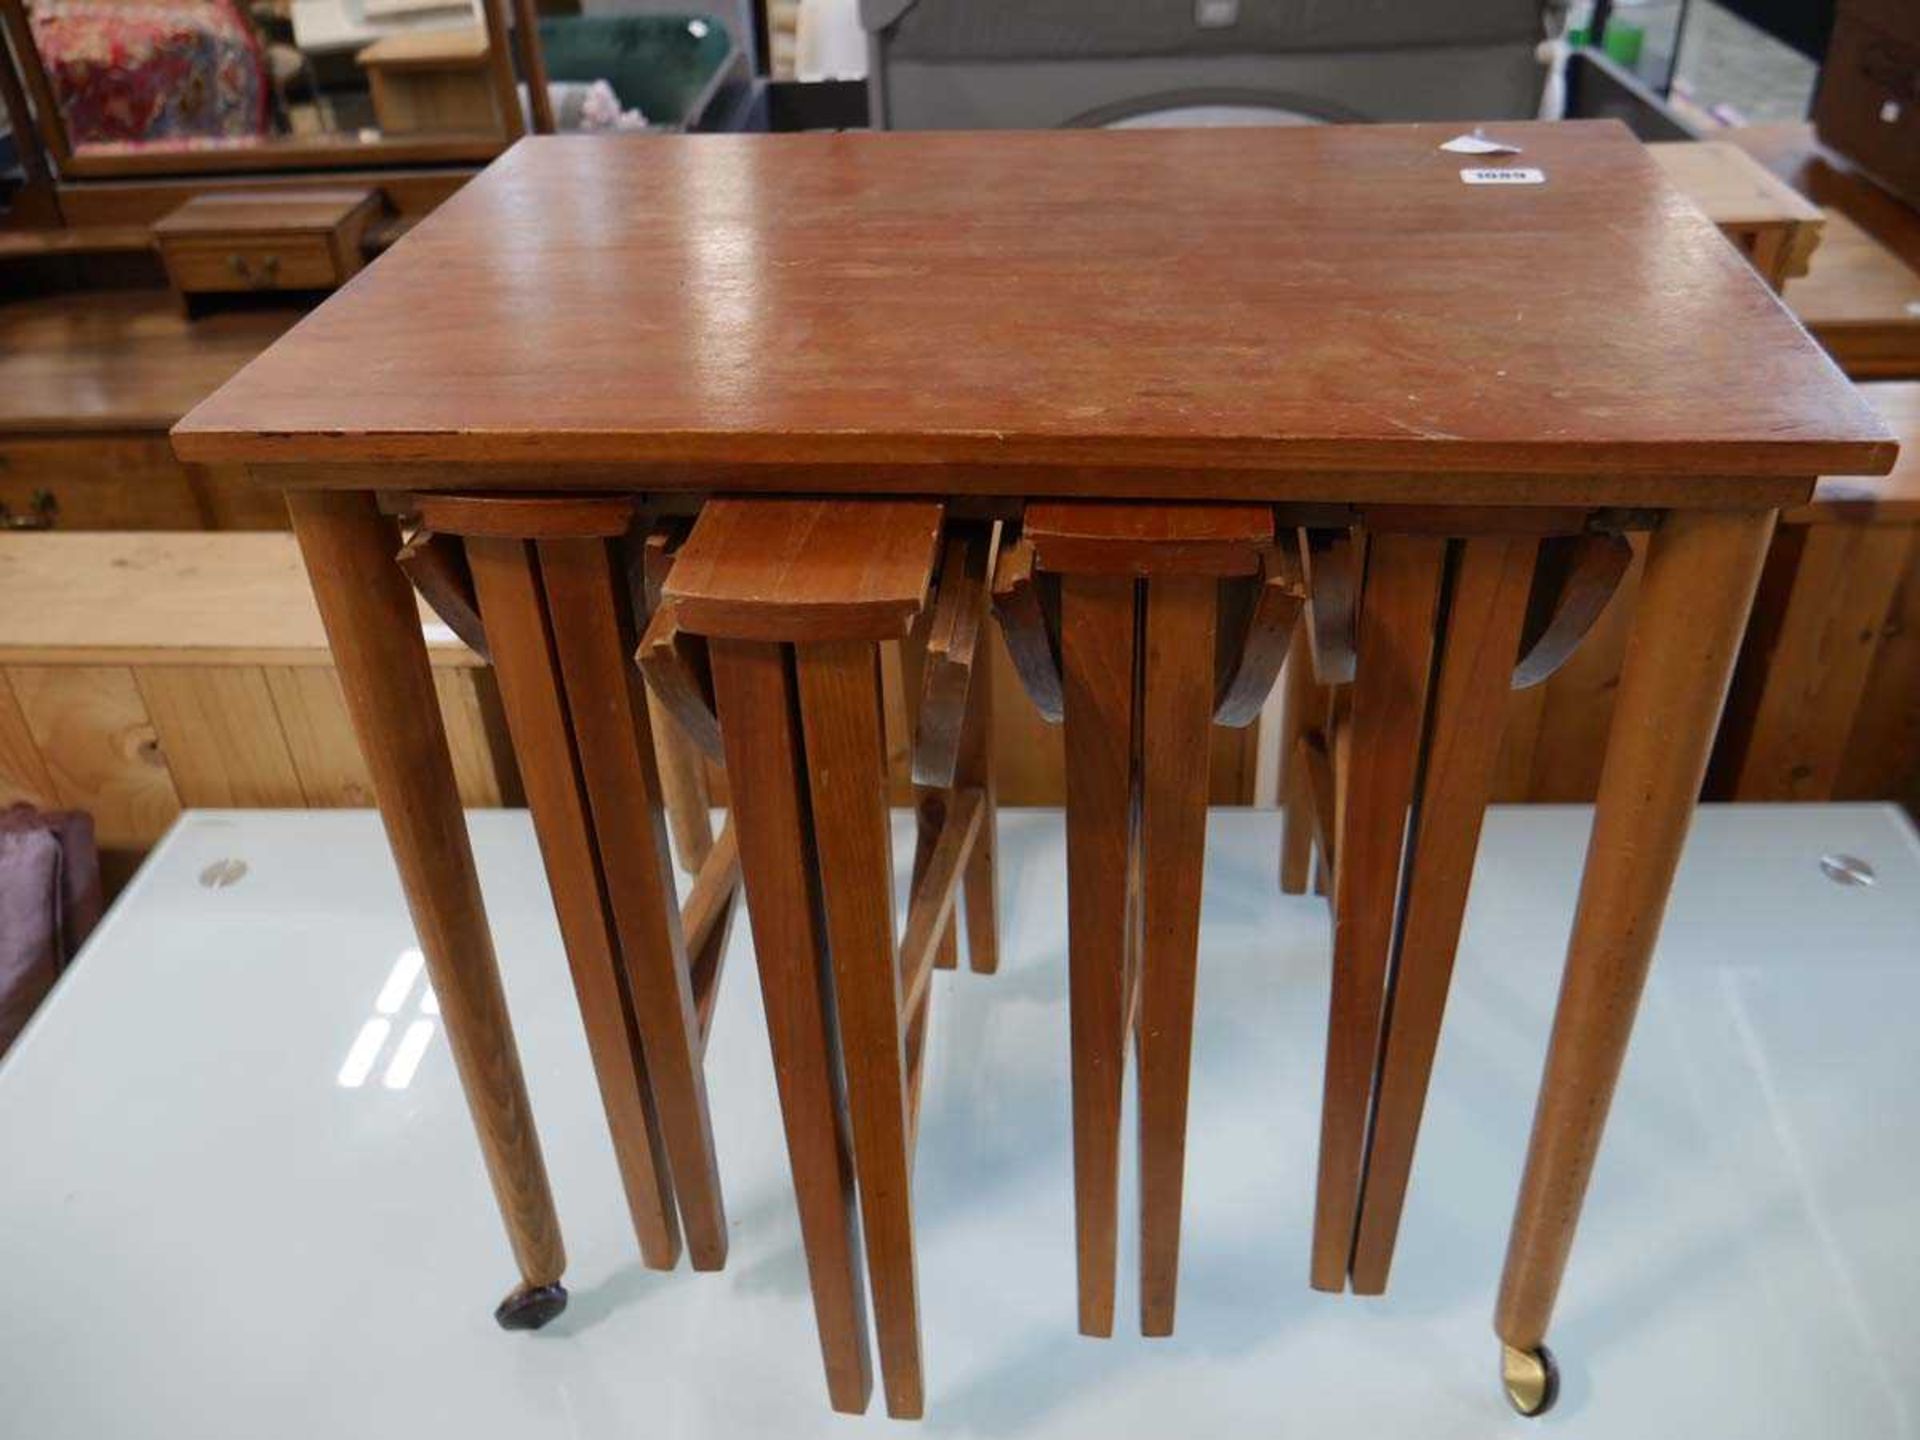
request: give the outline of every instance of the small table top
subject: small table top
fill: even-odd
[[[1728,142],[1684,141],[1650,144],[1649,154],[1715,225],[1738,227],[1820,222],[1822,211],[1738,147]]]
[[[1666,504],[1779,495],[1780,477],[1885,472],[1895,453],[1883,426],[1756,276],[1615,122],[1503,125],[1523,153],[1490,161],[1439,150],[1458,127],[1431,125],[1250,129],[525,139],[182,422],[174,436],[185,459],[324,464],[422,462],[424,485],[472,483],[446,465],[627,466],[625,484],[793,488],[775,467],[820,466],[808,488],[873,489],[856,467],[955,466],[927,488],[995,493],[1112,493],[1111,466],[1152,473],[1135,494],[1217,496],[1220,472],[1658,477]],[[1487,164],[1538,169],[1543,183],[1465,184],[1462,171]],[[1487,495],[1409,480],[1409,498]],[[1295,495],[1246,481],[1224,493]]]

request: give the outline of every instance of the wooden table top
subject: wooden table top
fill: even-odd
[[[724,466],[729,489],[798,484],[774,467],[817,466],[808,488],[873,488],[861,467],[946,466],[937,487],[953,492],[1112,493],[1112,466],[1155,475],[1135,491],[1177,496],[1303,492],[1280,482],[1216,483],[1220,472],[1659,477],[1647,499],[1697,503],[1780,489],[1778,477],[1885,472],[1895,453],[1883,426],[1755,275],[1617,123],[1502,125],[1544,184],[1468,185],[1462,168],[1484,162],[1438,150],[1457,126],[525,139],[184,420],[174,438],[185,459],[322,464],[422,462],[411,484],[469,483],[445,465],[628,466],[625,484],[708,486]],[[1428,480],[1407,485],[1408,496],[1488,498]]]

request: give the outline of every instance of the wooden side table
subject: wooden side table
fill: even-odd
[[[1806,274],[1825,219],[1820,210],[1739,148],[1727,142],[1691,141],[1653,144],[1647,150],[1677,188],[1698,206],[1778,291],[1790,280]]]
[[[929,501],[718,499],[705,506],[664,587],[677,627],[708,638],[716,708],[734,782],[734,809],[831,1401],[839,1410],[864,1411],[872,1384],[856,1235],[864,1245],[887,1413],[917,1419],[924,1407],[911,1174],[926,1063],[932,970],[958,928],[957,903],[963,887],[975,969],[990,969],[995,945],[992,790],[963,737],[984,734],[986,689],[972,687],[974,643],[954,633],[983,619],[991,546],[988,536],[943,535],[944,507]],[[951,724],[940,723],[936,704],[920,706],[919,741],[941,731],[948,760],[922,759],[923,829],[903,928],[896,929],[878,644],[907,636],[926,613],[939,640],[927,656],[929,673],[948,657],[957,672]],[[928,599],[938,574],[937,609]]]
[[[1525,173],[1491,181],[1440,148],[1449,126],[1285,130],[700,137],[635,148],[562,137],[527,140],[176,428],[185,458],[249,464],[288,492],[525,1279],[551,1283],[559,1245],[438,728],[426,720],[425,662],[375,493],[908,497],[1012,523],[1045,502],[1139,501],[1271,508],[1275,530],[1357,528],[1374,536],[1358,605],[1354,725],[1405,735],[1397,697],[1425,691],[1434,623],[1477,595],[1496,619],[1527,535],[1640,525],[1652,535],[1497,1318],[1516,1404],[1543,1405],[1547,1328],[1775,511],[1807,499],[1815,476],[1886,472],[1895,448],[1883,427],[1749,268],[1616,124],[1515,125]],[[1331,1051],[1343,1098],[1384,1085],[1368,1024],[1397,1005],[1405,942],[1354,894],[1344,912]],[[1386,897],[1407,825],[1404,761],[1371,782],[1350,774],[1334,877]],[[1351,1106],[1330,1117],[1317,1281],[1356,1283],[1338,1234],[1364,1213]],[[832,865],[826,904],[874,924],[881,866]],[[835,955],[836,976],[870,1000],[895,957],[878,942]],[[854,1032],[852,1066],[881,1065],[897,1029]],[[823,687],[859,668],[837,652],[820,668]],[[1119,742],[1096,727],[1068,767]],[[875,1288],[883,1328],[905,1302]],[[817,1157],[789,1133],[796,1170]]]

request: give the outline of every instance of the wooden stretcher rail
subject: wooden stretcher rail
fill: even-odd
[[[978,788],[960,789],[932,850],[926,869],[909,902],[908,914],[899,949],[903,1023],[909,1020],[924,998],[942,937],[953,920],[961,878],[978,837],[985,798]]]
[[[681,912],[681,925],[689,961],[691,982],[703,1049],[710,1029],[741,874],[737,838],[731,822],[725,826],[699,870]]]

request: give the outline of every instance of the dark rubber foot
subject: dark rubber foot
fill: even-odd
[[[569,1294],[563,1285],[555,1283],[543,1286],[522,1286],[505,1298],[494,1311],[495,1322],[503,1329],[510,1331],[537,1331],[565,1311]]]

